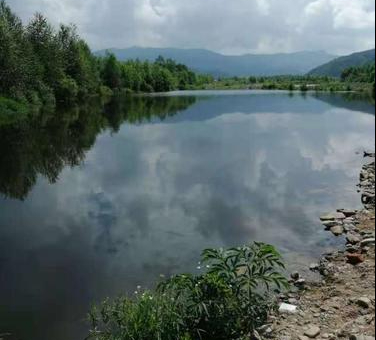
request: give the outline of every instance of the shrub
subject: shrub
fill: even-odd
[[[44,105],[48,107],[54,107],[56,104],[56,99],[54,94],[51,88],[46,85],[42,83],[40,83],[39,86],[39,94],[43,104]]]
[[[25,118],[29,112],[29,109],[27,105],[23,103],[18,102],[14,100],[1,97],[0,98],[0,125],[11,123],[18,119]]]
[[[99,95],[102,97],[109,97],[113,95],[113,91],[108,87],[103,85],[99,87]]]
[[[77,98],[79,89],[77,84],[76,81],[69,77],[65,77],[59,82],[59,86],[56,90],[56,97],[58,101],[67,102],[71,102],[71,101],[76,99]]]
[[[93,328],[89,338],[101,340],[236,340],[252,333],[254,329],[264,324],[270,309],[274,307],[272,292],[274,288],[281,290],[288,287],[288,282],[281,272],[284,268],[280,255],[272,246],[258,243],[248,246],[224,250],[207,249],[202,253],[202,261],[205,271],[202,275],[178,275],[161,283],[156,291],[143,293],[137,292],[136,299],[124,298],[119,299],[113,303],[105,302],[99,309],[95,308],[90,315]]]

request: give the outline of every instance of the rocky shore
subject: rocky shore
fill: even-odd
[[[255,339],[293,340],[326,339],[375,340],[375,161],[363,166],[360,176],[359,192],[361,192],[364,209],[360,211],[344,209],[339,209],[335,212],[321,216],[323,226],[336,237],[342,237],[346,239],[346,246],[331,253],[324,254],[317,264],[312,264],[309,269],[321,273],[319,282],[312,283],[308,282],[298,273],[291,274],[291,282],[295,289],[289,294],[280,296],[280,307],[278,312],[270,317],[270,322],[255,333]],[[365,153],[366,158],[375,157],[375,153]]]

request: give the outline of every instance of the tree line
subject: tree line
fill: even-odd
[[[354,83],[364,83],[375,84],[375,63],[370,63],[365,65],[357,67],[351,67],[344,70],[341,77],[342,81]]]
[[[160,92],[178,89],[182,90],[192,88],[201,82],[206,82],[208,78],[196,74],[184,65],[178,64],[171,60],[160,58],[154,62],[143,62],[137,61],[119,62],[114,55],[109,54],[103,58],[96,57],[91,51],[86,42],[80,38],[74,25],[60,25],[59,29],[54,28],[42,14],[37,13],[27,25],[23,25],[21,19],[15,15],[5,1],[0,0],[0,108],[13,107],[21,109],[9,100],[15,100],[19,103],[56,106],[59,102],[71,102],[95,94],[104,94],[119,90],[126,89],[137,92]]]

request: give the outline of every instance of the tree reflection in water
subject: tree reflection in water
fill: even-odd
[[[114,97],[110,102],[103,103],[98,100],[92,100],[84,105],[61,109],[51,113],[42,113],[7,124],[0,126],[0,193],[8,198],[25,200],[36,183],[38,176],[44,176],[50,183],[54,183],[58,180],[60,172],[66,167],[77,167],[84,161],[86,153],[92,148],[98,135],[108,129],[116,134],[123,123],[137,124],[145,122],[164,120],[168,117],[172,116],[194,104],[196,99],[190,96],[178,97],[120,97]]]

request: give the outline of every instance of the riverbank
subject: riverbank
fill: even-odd
[[[255,338],[283,340],[332,339],[369,340],[375,340],[375,165],[374,161],[363,166],[360,177],[359,191],[362,195],[363,211],[356,211],[340,209],[335,213],[322,216],[321,220],[325,228],[336,237],[342,237],[346,239],[344,247],[331,253],[323,254],[318,264],[312,264],[309,270],[316,271],[321,274],[321,279],[317,282],[308,283],[297,273],[292,274],[292,282],[297,289],[293,292],[280,297],[281,307],[278,313],[270,317],[270,323],[260,330],[260,338],[257,333]],[[374,154],[365,154],[365,156],[374,158]]]

